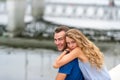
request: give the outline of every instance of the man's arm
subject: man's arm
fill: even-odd
[[[58,73],[55,80],[65,80],[66,76],[66,74],[62,73]]]

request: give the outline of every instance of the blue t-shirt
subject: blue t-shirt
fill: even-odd
[[[84,80],[82,73],[79,67],[78,60],[77,58],[75,59],[67,64],[66,64],[63,66],[59,68],[59,73],[63,73],[68,75],[66,77],[65,80]]]

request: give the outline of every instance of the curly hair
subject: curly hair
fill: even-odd
[[[66,32],[66,36],[76,41],[76,42],[81,49],[82,51],[88,59],[90,63],[92,66],[96,66],[98,69],[102,68],[102,66],[104,62],[104,57],[102,52],[101,52],[97,46],[94,45],[96,44],[94,44],[81,32],[77,29],[71,29]]]

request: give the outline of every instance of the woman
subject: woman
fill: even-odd
[[[83,35],[79,30],[75,29],[71,29],[66,32],[66,37],[67,49],[63,51],[63,52],[56,60],[54,64],[54,67],[57,68],[61,67],[62,66],[76,58],[80,59],[79,60],[79,67],[80,67],[82,72],[85,79],[86,80],[111,80],[108,72],[104,65],[104,57],[101,51],[89,40],[88,39],[88,38]],[[69,52],[67,55],[66,52]]]

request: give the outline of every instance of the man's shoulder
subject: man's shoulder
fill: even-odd
[[[68,63],[64,65],[59,68],[59,73],[70,74],[72,70],[73,71],[78,70],[78,62],[77,64],[78,60],[77,58]],[[76,69],[75,70],[75,68],[76,68]]]
[[[60,67],[61,68],[70,68],[74,66],[75,63],[75,66],[78,61],[77,57],[76,59],[75,59],[68,63]]]
[[[71,71],[74,67],[73,68],[75,61],[72,61],[64,65],[59,68],[59,73],[70,74]]]

